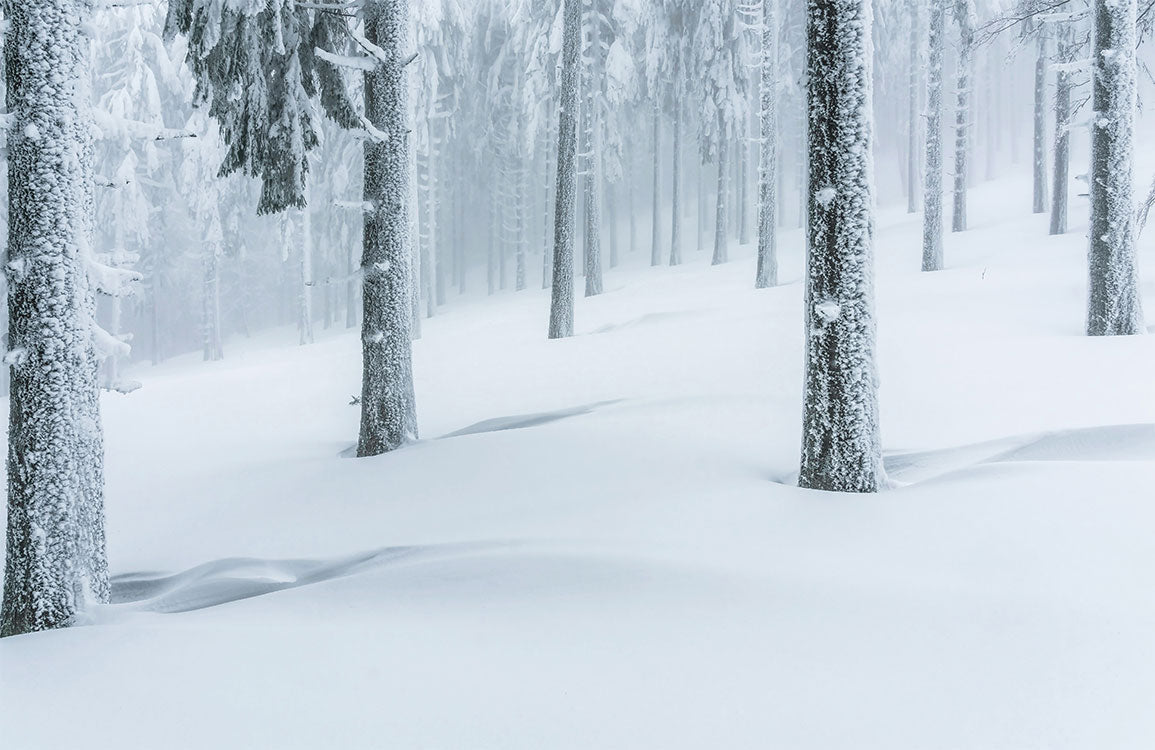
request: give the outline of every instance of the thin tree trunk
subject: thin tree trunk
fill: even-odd
[[[553,339],[573,336],[574,302],[573,252],[574,244],[574,206],[576,198],[577,115],[581,36],[581,0],[563,0],[563,40],[561,82],[559,93],[558,157],[557,162],[557,196],[555,212],[554,257],[549,338]]]
[[[1049,233],[1053,235],[1065,234],[1067,228],[1069,161],[1071,90],[1072,86],[1071,75],[1067,70],[1060,68],[1056,75],[1054,148],[1053,169],[1053,189]],[[1063,64],[1073,62],[1076,52],[1072,22],[1067,22],[1059,32],[1058,61]]]
[[[969,172],[971,85],[973,73],[974,21],[974,9],[973,0],[957,0],[955,13],[960,31],[960,39],[957,66],[955,141],[955,161],[952,224],[952,233],[967,230],[967,195]]]
[[[919,96],[920,40],[921,8],[922,0],[909,0],[908,11],[910,27],[910,43],[907,133],[907,213],[917,213],[919,205],[918,194],[920,189],[919,178],[919,158],[918,153],[920,116],[918,112]]]
[[[681,188],[681,149],[682,119],[680,107],[675,107],[674,122],[672,157],[672,206],[671,213],[672,217],[671,244],[669,264],[673,266],[682,263],[681,244],[681,223],[682,225],[680,196]]]
[[[1033,213],[1046,213],[1046,173],[1045,138],[1046,122],[1045,103],[1046,93],[1047,41],[1045,27],[1039,27],[1037,31],[1037,43],[1034,80],[1033,154]]]
[[[760,141],[759,232],[756,277],[756,288],[775,286],[778,282],[777,240],[775,222],[776,216],[777,160],[778,138],[777,132],[778,44],[778,0],[763,0],[760,102]]]
[[[729,140],[724,116],[719,110],[718,120],[720,141],[718,152],[719,156],[718,165],[718,186],[716,204],[715,231],[715,240],[712,261],[712,266],[727,262],[727,230],[726,189],[727,183],[729,148]]]
[[[299,345],[314,343],[313,318],[313,302],[312,289],[314,281],[312,263],[313,259],[312,236],[312,229],[310,208],[307,207],[300,212],[301,224],[300,288],[299,303]]]
[[[943,169],[942,136],[943,96],[943,64],[945,37],[946,0],[929,0],[929,17],[927,83],[928,94],[925,139],[926,143],[922,271],[940,271],[943,266],[943,220],[942,213],[943,191],[942,185]]]
[[[660,216],[661,211],[660,200],[661,196],[660,165],[660,123],[661,117],[659,109],[655,106],[653,132],[653,173],[652,206],[651,262],[652,266],[660,265],[661,259]]]

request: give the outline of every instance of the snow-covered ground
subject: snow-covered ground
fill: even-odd
[[[734,261],[718,268],[690,250],[684,267],[650,269],[644,249],[608,275],[606,295],[578,302],[576,337],[546,341],[547,296],[539,290],[462,301],[426,323],[415,349],[421,442],[393,454],[361,461],[342,457],[356,433],[360,359],[357,335],[335,331],[313,346],[296,348],[291,330],[226,345],[227,361],[210,365],[189,358],[134,372],[146,387],[128,397],[106,396],[109,549],[118,603],[97,611],[90,626],[0,640],[0,746],[7,750],[181,748],[374,748],[975,750],[1146,748],[1155,740],[1155,338],[1084,338],[1085,203],[1075,198],[1071,233],[1048,238],[1045,217],[1026,214],[1030,184],[1011,179],[982,186],[972,193],[972,232],[946,237],[947,271],[919,274],[920,217],[884,209],[877,236],[882,422],[892,489],[872,497],[823,494],[795,488],[801,404],[801,234],[783,235],[782,287],[755,292],[752,247],[732,249]],[[1155,318],[1155,234],[1143,238],[1146,309]]]

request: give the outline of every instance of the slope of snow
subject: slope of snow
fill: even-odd
[[[919,217],[883,210],[877,235],[882,428],[892,489],[875,496],[842,496],[797,490],[801,376],[801,236],[782,236],[782,287],[755,292],[752,247],[731,249],[736,260],[718,268],[691,252],[683,268],[649,269],[644,249],[606,276],[607,294],[579,302],[575,338],[546,341],[548,299],[542,291],[464,299],[427,323],[415,351],[421,443],[372,460],[341,457],[355,438],[360,359],[357,336],[336,331],[306,348],[288,330],[229,345],[224,363],[181,361],[135,370],[143,390],[106,397],[109,547],[117,603],[95,612],[89,626],[0,640],[0,746],[22,750],[65,748],[759,748],[884,750],[1145,747],[1155,735],[1155,553],[1151,488],[1155,481],[1155,340],[1084,338],[1085,226],[1057,239],[1046,236],[1046,216],[1024,216],[1031,186],[1013,178],[973,190],[970,232],[946,238],[947,271],[919,274]],[[1155,310],[1155,286],[1146,282],[1147,310]],[[1155,268],[1147,239],[1140,263]]]

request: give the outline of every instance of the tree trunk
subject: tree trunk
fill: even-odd
[[[960,40],[958,53],[957,74],[955,140],[955,161],[952,224],[952,232],[966,231],[967,226],[967,194],[969,175],[969,156],[970,140],[969,135],[971,96],[971,81],[973,74],[974,20],[974,9],[973,0],[957,0],[955,13],[960,31]]]
[[[9,214],[7,251],[9,330],[7,363],[11,366],[6,563],[0,637],[71,625],[90,604],[108,603],[109,595],[104,526],[103,441],[97,383],[98,356],[94,343],[95,294],[85,271],[93,225],[92,119],[87,97],[90,76],[86,27],[94,20],[92,0],[25,0],[5,5],[7,108],[13,123],[8,139]]]
[[[907,213],[914,213],[918,212],[919,172],[918,148],[920,119],[918,111],[919,97],[920,37],[921,10],[922,0],[910,0],[908,7],[910,30],[910,42],[908,105],[907,158]]]
[[[1033,213],[1042,213],[1046,212],[1046,169],[1045,146],[1046,115],[1045,110],[1047,54],[1047,42],[1045,28],[1038,28],[1034,81],[1033,153]]]
[[[559,106],[557,177],[557,194],[555,214],[553,276],[549,338],[554,339],[572,336],[574,312],[573,287],[574,212],[576,196],[576,140],[581,34],[581,0],[563,0],[563,43]]]
[[[523,164],[516,168],[515,229],[516,254],[515,259],[515,291],[520,291],[526,288],[527,269],[526,252],[527,239],[526,234],[527,229],[526,210],[527,192],[526,188],[527,174]]]
[[[364,307],[362,331],[363,375],[358,456],[370,456],[389,451],[417,438],[410,332],[410,201],[408,171],[410,140],[408,121],[408,79],[403,61],[409,53],[409,0],[367,0],[363,8],[366,39],[382,48],[391,60],[364,74],[365,115],[375,128],[389,135],[387,141],[366,140],[364,146],[364,201],[372,206],[364,215],[362,266]]]
[[[924,207],[922,271],[940,271],[943,266],[943,220],[942,213],[943,191],[942,187],[943,167],[942,139],[943,97],[943,65],[945,38],[946,0],[930,0],[929,15],[927,82],[926,150],[924,188]]]
[[[1070,73],[1061,67],[1056,75],[1054,148],[1053,167],[1053,188],[1049,234],[1054,235],[1064,234],[1067,229],[1069,165],[1069,136],[1072,82]],[[1077,50],[1075,45],[1073,22],[1067,21],[1059,33],[1058,62],[1062,64],[1071,63],[1074,59]]]
[[[718,162],[718,186],[716,203],[715,236],[712,265],[721,264],[727,262],[727,239],[726,180],[728,171],[729,141],[725,119],[720,110],[718,116],[719,135]]]
[[[660,217],[661,209],[660,203],[661,193],[660,168],[660,110],[655,106],[653,132],[653,177],[652,202],[651,266],[661,265]]]
[[[221,336],[219,277],[220,250],[215,243],[206,243],[203,265],[202,317],[203,361],[217,361],[223,358],[223,350]]]
[[[681,188],[681,149],[682,119],[680,108],[676,107],[674,115],[673,145],[672,152],[672,217],[671,244],[669,264],[673,266],[682,263],[681,244],[681,223],[682,225],[680,198]]]
[[[882,471],[878,418],[873,287],[871,136],[871,0],[808,0],[807,21],[809,172],[805,313],[806,355],[803,439],[799,485],[806,488],[853,492],[875,492],[880,486]]]
[[[1091,204],[1089,271],[1088,335],[1131,335],[1145,332],[1135,252],[1134,209],[1132,177],[1134,146],[1134,118],[1136,103],[1136,0],[1094,0],[1093,62],[1092,162],[1090,180]]]
[[[777,18],[778,0],[763,0],[763,13],[760,100],[760,141],[759,227],[756,278],[756,288],[766,288],[778,284],[778,269],[776,233],[777,171],[777,91],[778,79],[777,56],[778,23]]]
[[[300,304],[299,317],[299,345],[314,343],[313,318],[313,300],[312,289],[314,281],[313,276],[313,264],[312,229],[310,207],[306,206],[300,213],[301,223],[300,292],[299,300]],[[408,181],[408,168],[405,175]]]
[[[585,297],[595,296],[603,292],[601,249],[601,205],[602,201],[601,168],[601,141],[599,107],[601,100],[601,79],[599,62],[601,53],[600,30],[601,25],[596,6],[591,10],[590,30],[589,63],[584,69],[584,92],[586,101],[583,110],[583,136],[582,151],[585,157],[584,204],[585,231],[584,246]]]

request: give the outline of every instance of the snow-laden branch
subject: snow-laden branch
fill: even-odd
[[[364,128],[364,133],[373,141],[379,143],[387,143],[390,137],[388,132],[377,129],[365,115],[359,115],[360,120]]]
[[[336,66],[368,72],[374,71],[381,63],[375,58],[363,55],[354,56],[334,54],[317,47],[314,49],[316,56]]]
[[[105,264],[92,257],[86,257],[85,264],[88,278],[93,287],[100,293],[108,296],[117,297],[127,296],[133,293],[135,284],[143,280],[143,275],[139,272],[124,268],[120,268]]]
[[[168,128],[130,119],[117,117],[99,108],[92,108],[93,121],[101,137],[106,139],[123,138],[142,140],[163,140],[183,138],[197,138],[196,133],[185,130]]]
[[[131,347],[128,342],[132,338],[129,334],[117,336],[110,333],[99,325],[94,320],[90,319],[90,329],[92,333],[94,346],[98,356],[102,358],[111,356],[126,357],[131,353]]]

